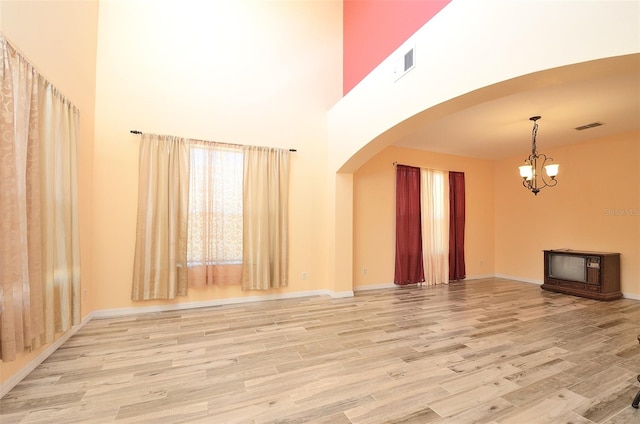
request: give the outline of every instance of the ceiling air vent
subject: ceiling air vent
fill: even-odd
[[[400,55],[394,64],[394,76],[396,81],[403,76],[408,72],[415,67],[415,48],[412,46],[400,51]]]
[[[599,122],[594,122],[589,124],[588,124],[577,127],[574,129],[580,131],[604,125],[603,123]]]

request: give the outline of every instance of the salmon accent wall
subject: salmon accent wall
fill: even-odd
[[[393,162],[417,167],[451,171],[465,172],[466,203],[465,256],[468,279],[494,275],[494,228],[493,161],[469,158],[390,146],[371,159],[354,174],[353,190],[354,206],[354,255],[353,281],[354,289],[370,286],[393,283],[394,274],[395,252],[395,169]]]
[[[545,188],[536,197],[522,186],[517,167],[523,162],[525,156],[496,161],[495,166],[495,243],[496,271],[498,275],[539,282],[543,281],[543,249],[565,249],[621,252],[621,290],[625,295],[640,299],[640,199],[638,187],[640,180],[640,132],[633,132],[543,151],[560,165],[557,187]]]
[[[413,34],[452,0],[384,0],[343,0],[343,94],[345,95],[369,73]]]

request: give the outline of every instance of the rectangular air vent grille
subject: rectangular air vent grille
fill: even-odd
[[[589,124],[588,124],[577,127],[574,129],[580,131],[604,125],[603,123],[599,122],[594,122]]]
[[[412,48],[411,50],[404,55],[404,72],[405,72],[412,68],[414,64],[414,59],[413,54],[414,52]]]
[[[400,51],[402,52],[396,60],[394,64],[394,70],[393,68],[394,77],[396,81],[407,73],[415,67],[415,47],[411,46],[405,49]]]

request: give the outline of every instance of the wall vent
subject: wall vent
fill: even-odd
[[[604,125],[603,123],[599,122],[594,122],[589,124],[588,124],[577,127],[574,129],[580,131]]]
[[[410,48],[402,50],[398,58],[394,64],[394,76],[396,81],[407,73],[415,67],[415,46],[408,47]]]

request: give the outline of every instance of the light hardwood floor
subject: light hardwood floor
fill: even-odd
[[[92,320],[0,401],[1,423],[328,423],[333,424],[364,423],[640,423],[640,412],[629,406],[640,385],[635,378],[640,371],[640,302],[628,299],[602,302],[543,291],[536,285],[505,280],[487,279],[445,286],[400,288],[359,292],[352,298],[311,297]]]

